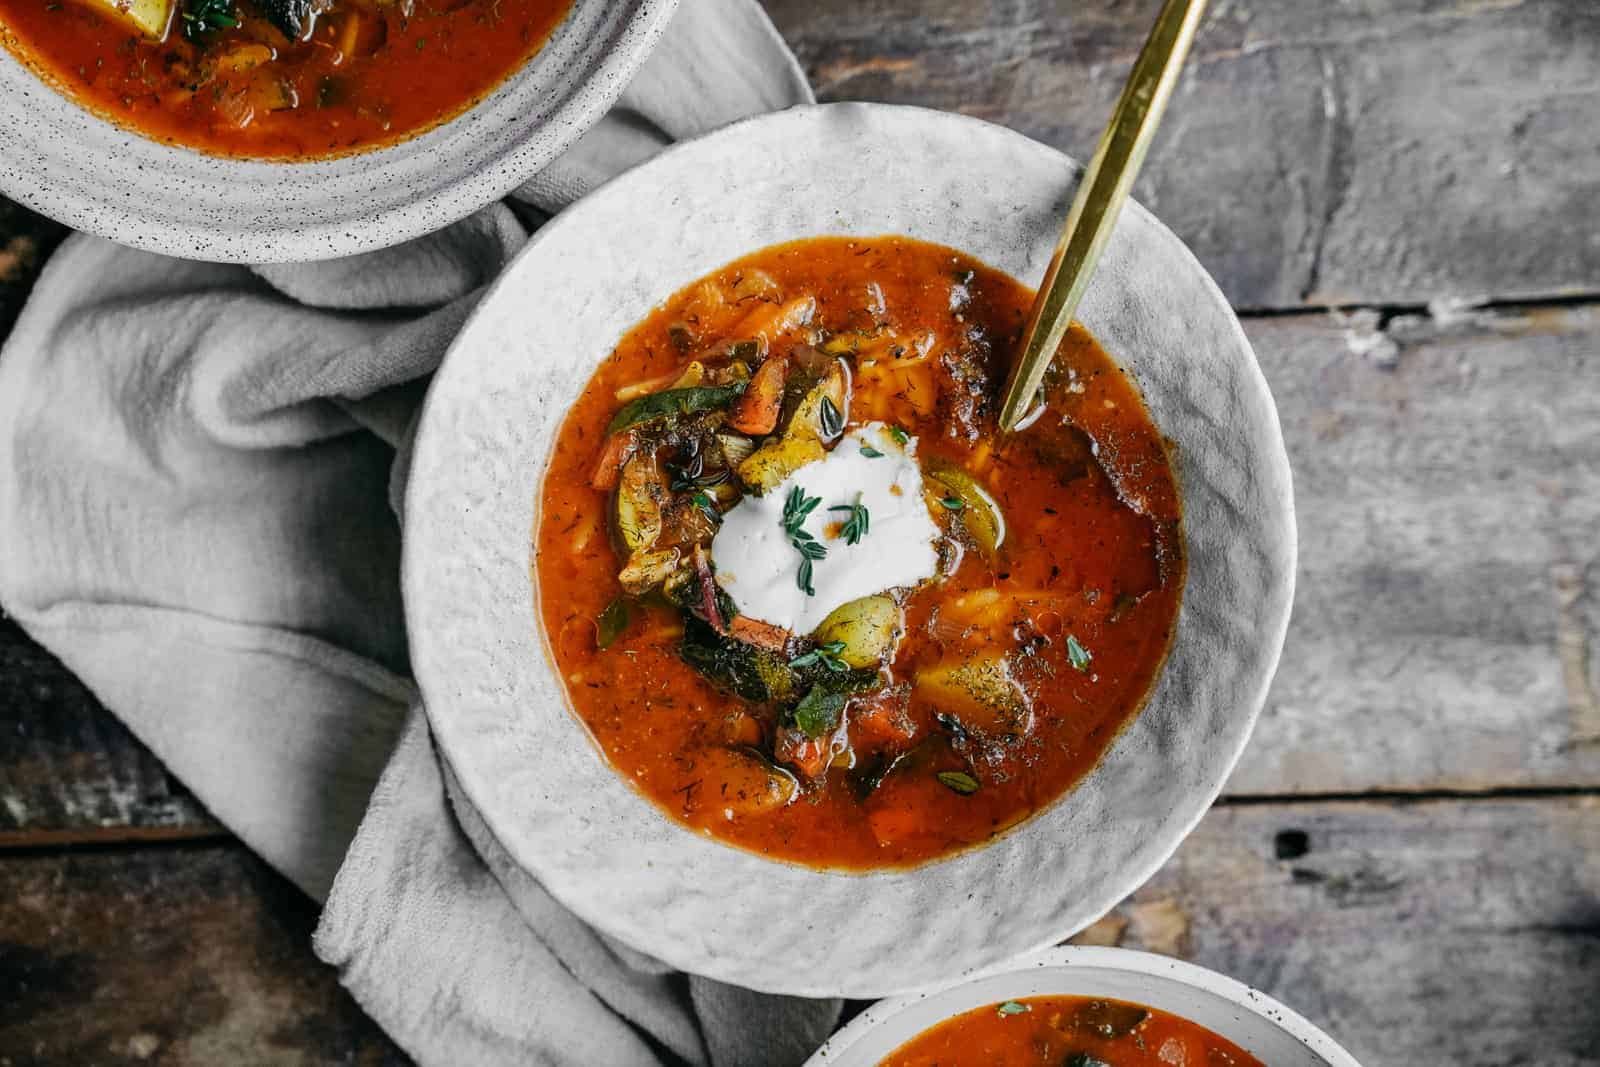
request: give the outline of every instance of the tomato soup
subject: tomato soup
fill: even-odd
[[[914,864],[989,840],[1054,801],[1086,774],[1147,697],[1171,642],[1184,575],[1178,493],[1162,440],[1130,379],[1081,327],[1071,329],[1046,384],[1044,409],[1021,432],[996,434],[997,395],[1032,299],[1027,287],[949,248],[887,237],[807,240],[754,253],[678,293],[631,331],[601,364],[561,426],[538,506],[534,569],[539,614],[573,707],[616,770],[673,818],[731,844],[779,859],[846,870]]]
[[[536,52],[569,8],[572,0],[0,0],[0,40],[57,88],[90,110],[154,139],[221,155],[288,160],[326,158],[400,141],[454,117],[483,97]]]
[[[883,1061],[882,1067],[1174,1067],[1266,1067],[1260,1061],[1221,1036],[1177,1016],[1127,1002],[1079,997],[1033,997],[982,1007],[950,1019],[909,1041]]]

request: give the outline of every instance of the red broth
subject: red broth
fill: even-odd
[[[1121,1001],[1062,996],[1026,998],[978,1008],[948,1020],[912,1039],[885,1059],[880,1067],[1150,1067],[1266,1067],[1258,1059],[1208,1029],[1169,1013]]]
[[[573,706],[617,771],[674,819],[745,850],[816,866],[855,869],[914,864],[989,840],[1054,801],[1087,773],[1146,698],[1170,646],[1183,580],[1178,495],[1162,440],[1131,381],[1085,330],[1074,325],[1057,359],[1046,416],[1005,441],[995,437],[995,399],[1033,294],[1023,285],[949,248],[888,237],[806,240],[756,252],[676,294],[628,334],[600,366],[563,423],[542,491],[534,551],[539,611]],[[699,494],[720,514],[751,489],[714,442],[748,411],[739,405],[661,421],[630,445],[607,427],[630,401],[695,377],[697,403],[727,392],[756,395],[769,360],[784,362],[790,427],[745,443],[788,441],[808,395],[827,387],[835,360],[850,366],[846,429],[876,419],[916,436],[931,514],[940,525],[941,579],[890,594],[900,614],[896,648],[872,671],[830,672],[820,638],[778,631],[730,612],[727,637],[713,633],[692,554],[710,543],[720,520],[690,500]],[[617,535],[619,497],[642,464],[662,480],[652,488],[665,515],[649,548],[675,560],[663,584],[626,595],[620,581],[634,554]],[[988,491],[1008,529],[999,550],[986,552],[973,484]],[[860,679],[832,719],[802,713],[814,690]],[[685,661],[717,665],[755,662],[755,675],[713,677]],[[1005,692],[972,697],[971,679],[999,680]],[[705,488],[666,486],[692,467]],[[958,512],[952,485],[964,488],[971,502]]]
[[[160,37],[144,33],[126,19],[89,0],[0,0],[0,41],[66,95],[96,113],[154,139],[218,155],[285,160],[326,158],[390,144],[421,133],[463,112],[521,66],[540,48],[571,5],[569,0],[336,0],[319,13],[288,17],[289,0],[262,6],[254,0],[215,0],[214,30],[195,32],[193,19],[211,0],[182,0]]]

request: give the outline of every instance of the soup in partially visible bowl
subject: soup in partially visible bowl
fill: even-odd
[[[448,120],[468,108],[539,49],[572,0],[0,0],[0,40],[60,90],[92,111],[155,139],[221,155],[279,159],[322,158],[393,143]]]

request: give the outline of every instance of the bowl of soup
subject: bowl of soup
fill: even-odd
[[[1167,957],[1115,948],[1073,947],[1048,950],[980,977],[931,992],[878,1002],[853,1020],[808,1061],[807,1067],[1186,1067],[1359,1067],[1350,1055],[1312,1023],[1266,995],[1218,973]]]
[[[610,106],[659,38],[676,5],[669,0],[0,0],[0,191],[46,215],[121,242],[187,258],[256,262],[315,260],[380,248],[439,228],[507,194],[563,151]]]
[[[1205,811],[1246,741],[1277,659],[1292,594],[1294,539],[1288,467],[1271,399],[1235,317],[1194,258],[1143,209],[1130,208],[1024,429],[997,433],[996,397],[1079,172],[1065,157],[999,126],[919,109],[831,104],[753,120],[684,146],[601,189],[539,233],[469,322],[433,384],[420,426],[405,508],[404,584],[414,666],[441,749],[499,841],[562,902],[609,934],[686,970],[777,993],[868,996],[922,987],[1055,942],[1100,915],[1152,873]]]

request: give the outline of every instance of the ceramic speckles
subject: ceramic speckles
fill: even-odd
[[[1035,286],[1045,269],[1079,172],[1067,158],[1013,132],[969,118],[910,108],[836,104],[753,119],[674,149],[604,187],[541,230],[481,305],[439,371],[425,409],[406,504],[404,585],[413,661],[437,738],[470,798],[504,846],[562,902],[607,933],[683,969],[774,993],[867,997],[931,986],[1053,943],[1097,918],[1155,871],[1205,812],[1246,743],[1276,665],[1292,600],[1295,545],[1289,469],[1272,400],[1240,326],[1213,282],[1178,240],[1139,206],[1125,211],[1079,316],[1140,384],[1156,423],[1173,442],[1175,469],[1184,494],[1188,576],[1174,649],[1148,704],[1076,790],[990,845],[919,867],[860,875],[824,872],[764,859],[695,833],[669,820],[614,772],[568,707],[541,635],[528,573],[538,487],[559,422],[600,360],[655,305],[689,282],[759,247],[814,235],[903,235],[956,247]]]
[[[281,163],[229,159],[162,144],[106,122],[59,94],[8,51],[0,47],[0,189],[6,196],[76,228],[144,249],[192,259],[254,263],[311,261],[376,250],[438,229],[506,195],[564,151],[610,107],[649,53],[676,8],[677,0],[578,0],[538,54],[474,108],[425,134],[388,148],[321,162]]]

